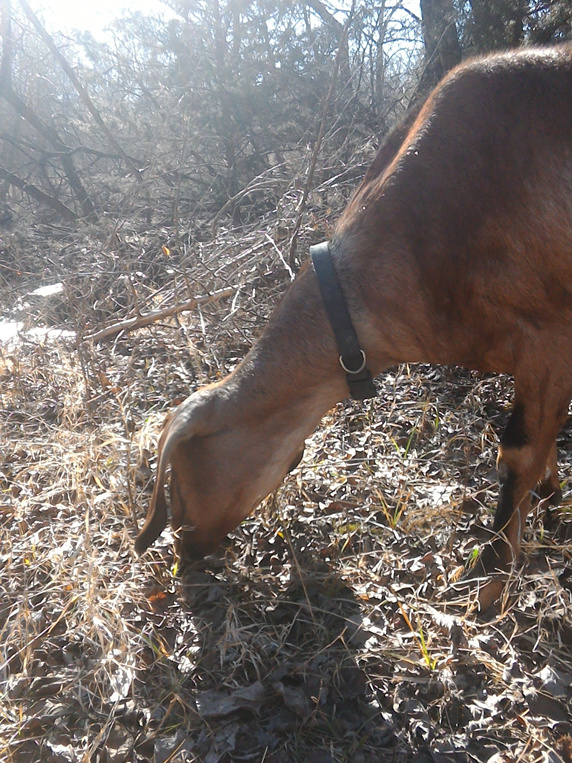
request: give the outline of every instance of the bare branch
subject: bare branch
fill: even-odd
[[[58,212],[64,219],[70,222],[76,222],[78,217],[74,212],[57,199],[48,195],[38,188],[15,175],[0,167],[0,177],[38,201]]]
[[[155,311],[113,324],[92,334],[87,335],[82,338],[86,341],[99,342],[114,337],[118,334],[147,326],[152,323],[177,314],[182,312],[191,310],[200,305],[217,302],[226,297],[232,296],[236,292],[236,288],[227,288],[202,297],[195,298],[169,308]]]

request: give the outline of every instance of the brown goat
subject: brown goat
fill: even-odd
[[[519,548],[532,490],[545,476],[545,490],[558,494],[555,438],[567,414],[572,392],[572,45],[555,48],[514,52],[466,63],[449,74],[420,109],[388,138],[340,219],[331,240],[332,255],[359,340],[374,374],[401,362],[428,362],[513,374],[515,383],[514,409],[500,443],[498,459],[500,494],[493,526],[494,540],[485,547],[473,576],[508,571]],[[290,287],[263,334],[238,368],[221,382],[195,392],[168,417],[160,439],[157,480],[146,521],[136,541],[137,552],[145,551],[166,525],[165,472],[171,464],[171,513],[181,559],[194,559],[213,550],[285,476],[324,413],[348,394],[332,331],[319,294],[314,270],[306,265]],[[481,605],[487,605],[500,593],[503,583],[497,579],[481,589]]]

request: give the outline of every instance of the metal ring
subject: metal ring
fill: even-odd
[[[365,352],[361,348],[360,350],[362,357],[362,363],[360,367],[356,370],[352,370],[348,368],[345,364],[341,355],[339,357],[339,361],[341,366],[346,373],[353,375],[355,375],[363,371],[366,366],[367,361]]]

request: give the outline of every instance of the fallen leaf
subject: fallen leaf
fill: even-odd
[[[290,687],[285,685],[281,682],[276,682],[272,686],[278,694],[283,698],[285,706],[299,717],[306,719],[311,714],[312,708],[308,698],[301,687]]]
[[[196,698],[197,711],[202,718],[207,719],[213,719],[227,716],[238,710],[247,709],[257,712],[264,698],[265,691],[261,682],[256,682],[250,686],[239,689],[229,694],[215,690],[209,690],[199,693]]]
[[[569,716],[566,707],[560,702],[547,694],[531,689],[525,692],[525,699],[532,714],[536,716],[545,717],[558,722],[563,722],[568,720]]]

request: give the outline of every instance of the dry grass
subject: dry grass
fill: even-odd
[[[310,441],[302,464],[266,504],[234,534],[227,552],[202,564],[183,580],[174,579],[168,533],[143,559],[134,558],[132,542],[149,500],[157,433],[166,410],[200,384],[228,372],[243,354],[289,279],[282,255],[288,244],[283,222],[236,235],[222,231],[214,243],[180,242],[131,231],[91,241],[83,253],[63,236],[50,275],[66,284],[60,302],[27,307],[31,321],[53,321],[84,333],[114,320],[232,285],[234,298],[101,345],[24,339],[0,354],[1,448],[0,485],[0,760],[9,762],[260,761],[271,763],[346,761],[570,761],[572,625],[569,529],[571,458],[566,433],[560,443],[565,502],[547,527],[541,507],[527,533],[524,567],[518,570],[496,615],[481,622],[450,592],[449,579],[487,536],[481,525],[494,505],[494,464],[497,435],[507,418],[512,393],[509,380],[450,369],[399,367],[381,378],[379,400],[362,405],[347,403],[331,412]],[[317,241],[327,233],[327,224],[309,214],[303,240]],[[18,303],[5,288],[5,302]]]

